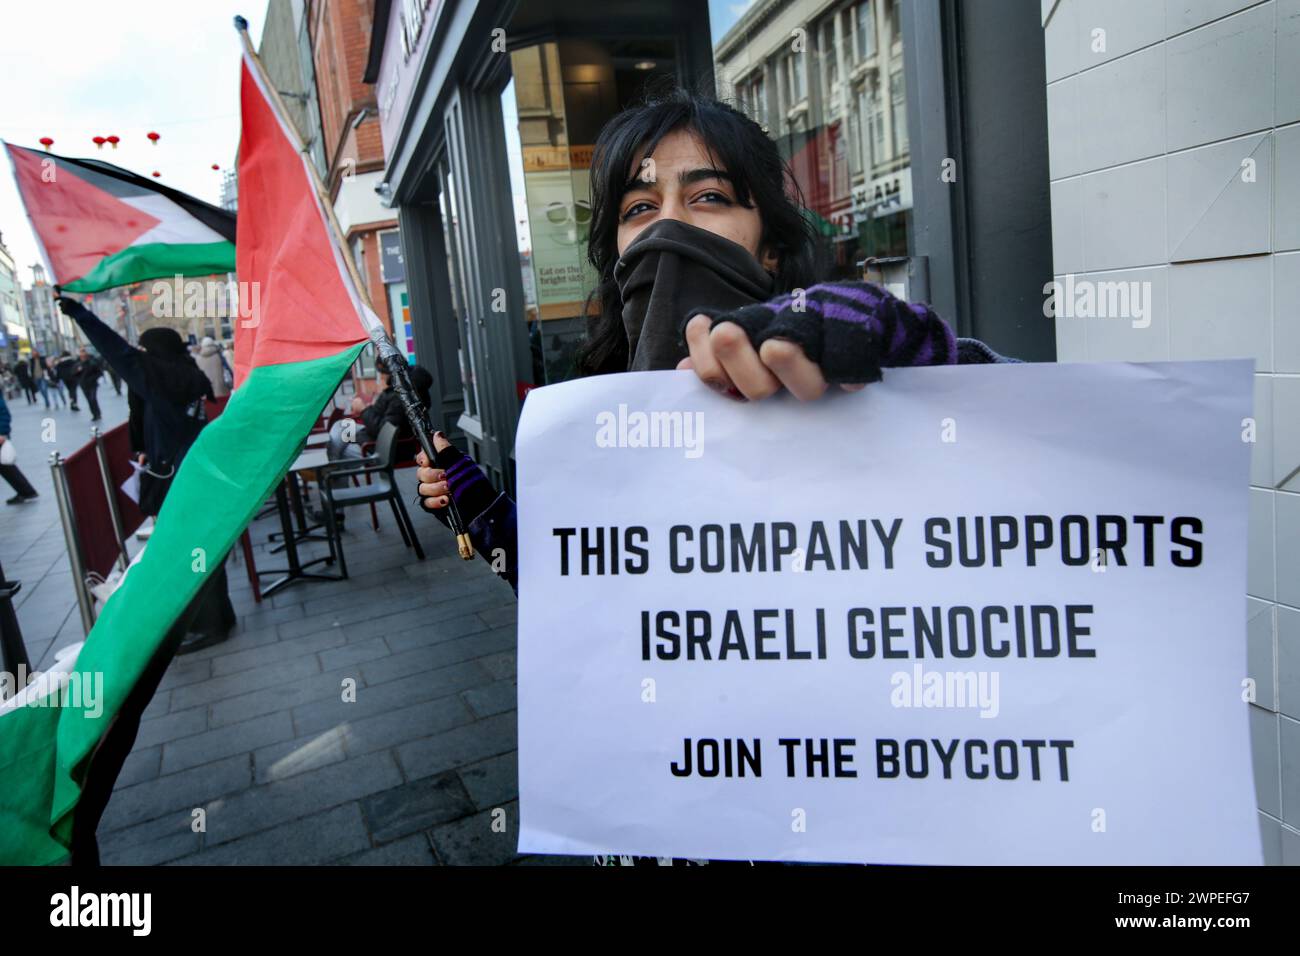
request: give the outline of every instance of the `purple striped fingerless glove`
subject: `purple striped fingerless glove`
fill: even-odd
[[[498,495],[486,477],[474,461],[454,446],[449,446],[436,453],[434,466],[445,471],[449,490],[466,525],[470,524],[491,505]]]
[[[809,359],[819,366],[826,381],[832,384],[858,384],[879,381],[883,367],[955,364],[956,356],[954,333],[938,315],[924,305],[905,303],[875,284],[864,282],[823,283],[760,303],[729,311],[701,308],[688,311],[682,327],[696,314],[710,315],[714,324],[729,321],[742,326],[756,350],[769,338],[785,339],[799,344]]]

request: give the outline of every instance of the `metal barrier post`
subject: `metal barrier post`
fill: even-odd
[[[58,506],[73,577],[73,584],[77,599],[84,632],[87,636],[94,625],[93,604],[86,583],[86,570],[75,522],[63,461],[59,453],[51,452],[50,464],[56,501]]]
[[[97,459],[116,539],[119,547],[118,565],[124,573],[129,565],[129,556],[120,512],[101,430],[97,427],[92,427],[91,433],[95,446]]]

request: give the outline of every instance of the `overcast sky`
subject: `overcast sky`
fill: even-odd
[[[219,199],[222,172],[233,164],[239,137],[238,81],[241,46],[232,18],[238,13],[247,18],[254,43],[259,43],[267,0],[29,0],[5,3],[0,32],[0,140],[39,149],[42,136],[54,138],[53,154],[101,159],[149,177],[156,169],[162,182],[215,204]],[[30,266],[40,260],[6,157],[0,158],[0,233],[15,259],[21,284],[30,285]],[[96,149],[92,137],[119,135],[120,147]],[[145,137],[150,130],[161,134],[156,147]]]

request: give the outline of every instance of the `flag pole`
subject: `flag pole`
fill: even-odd
[[[362,279],[343,230],[336,217],[330,196],[310,156],[308,148],[253,47],[246,18],[236,15],[234,21],[246,54],[259,75],[275,110],[286,129],[291,132],[313,183],[317,197],[335,237],[335,242],[357,292],[366,308],[373,314],[374,309],[367,287]],[[389,372],[415,436],[430,465],[434,465],[436,453],[433,447],[428,411],[417,396],[409,377],[407,359],[380,325],[369,330],[371,340]],[[447,523],[455,536],[460,556],[467,561],[473,558],[474,550],[454,498],[449,495],[446,510]]]

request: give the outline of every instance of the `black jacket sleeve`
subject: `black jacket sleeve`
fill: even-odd
[[[140,353],[116,332],[80,303],[66,296],[59,299],[63,311],[79,325],[96,349],[129,387],[143,397],[149,398],[149,390],[140,359]]]

